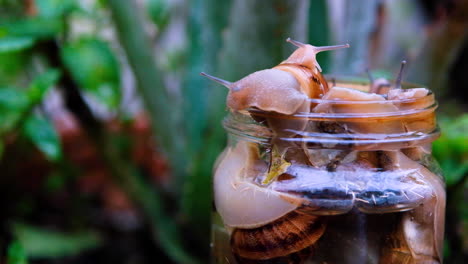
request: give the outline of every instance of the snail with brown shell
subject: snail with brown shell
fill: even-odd
[[[312,252],[314,245],[324,232],[325,224],[320,217],[304,213],[300,208],[304,202],[301,198],[275,191],[267,187],[258,185],[253,181],[260,175],[275,171],[275,175],[265,177],[275,177],[284,172],[287,167],[281,159],[277,169],[269,167],[258,158],[258,150],[253,146],[239,142],[235,148],[228,148],[217,163],[214,180],[215,205],[228,230],[232,230],[231,239],[231,247],[234,255],[239,263],[302,263]],[[348,45],[317,47],[288,39],[286,40],[299,47],[290,57],[274,68],[255,72],[240,80],[233,83],[203,73],[201,74],[225,86],[230,90],[227,99],[227,106],[234,111],[254,109],[286,115],[310,112],[309,98],[319,98],[329,91],[328,85],[321,73],[321,68],[314,58],[318,52],[348,47]],[[269,127],[279,136],[283,136],[281,131],[283,126],[291,126],[291,124],[276,123],[266,120]],[[293,124],[299,129],[303,128],[303,123]],[[280,145],[277,141],[273,145]]]
[[[282,115],[293,115],[299,113],[309,113],[311,109],[310,99],[321,97],[329,91],[328,84],[321,72],[321,68],[316,59],[316,53],[350,47],[349,44],[341,45],[317,47],[299,42],[288,38],[287,41],[298,47],[287,59],[271,69],[257,71],[235,82],[230,82],[202,73],[201,74],[227,87],[229,91],[227,98],[227,106],[234,111],[258,109],[264,112],[273,112]],[[307,120],[303,119],[290,120],[279,118],[263,117],[261,113],[251,112],[252,117],[258,121],[264,121],[273,132],[272,144],[279,155],[289,161],[296,161],[307,160],[304,152],[285,153],[289,150],[297,149],[294,143],[281,140],[281,138],[293,137],[298,131],[302,131],[307,124]]]

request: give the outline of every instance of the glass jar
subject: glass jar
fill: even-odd
[[[351,263],[356,264],[369,263],[390,264],[395,263],[442,263],[442,252],[445,204],[444,182],[438,167],[431,155],[431,142],[439,136],[435,118],[436,103],[433,94],[426,89],[400,90],[391,91],[385,100],[354,100],[347,101],[310,99],[312,113],[302,113],[288,116],[254,109],[238,112],[230,112],[223,122],[229,136],[228,145],[215,164],[213,184],[216,210],[213,214],[212,239],[213,263],[277,263],[338,264]],[[365,90],[368,85],[355,82],[339,82],[335,85]],[[421,90],[427,93],[415,96]]]

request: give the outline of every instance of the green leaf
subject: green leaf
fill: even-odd
[[[28,90],[27,91],[23,91],[17,88],[0,88],[0,134],[7,132],[14,128],[21,121],[25,119],[25,115],[38,103],[41,101],[46,93],[59,78],[59,73],[57,70],[51,69],[40,75],[33,80]]]
[[[59,17],[67,14],[76,9],[78,6],[75,0],[36,0],[35,3],[38,10],[38,14],[42,17]]]
[[[31,58],[29,50],[20,50],[12,52],[0,52],[0,87],[3,86],[22,85],[24,82],[24,69],[27,68]]]
[[[117,107],[120,102],[120,83],[119,64],[117,59],[107,43],[98,39],[92,38],[85,38],[69,44],[64,47],[61,54],[62,59],[74,78],[84,90],[101,103],[112,109]]]
[[[30,37],[6,37],[4,38],[0,38],[0,53],[4,53],[18,51],[30,48],[34,43],[34,39]]]
[[[4,111],[9,110],[18,111],[24,108],[28,103],[28,98],[25,92],[17,88],[7,87],[3,88],[0,88],[0,108],[2,112],[3,115]]]
[[[57,18],[29,17],[31,18],[27,18],[16,20],[6,21],[0,24],[0,36],[6,36],[10,37],[14,36],[21,37],[31,37],[37,39],[42,39],[53,38],[62,31],[64,24],[62,20]]]
[[[455,184],[468,172],[468,113],[455,119],[451,118],[443,117],[440,120],[441,131],[442,133],[441,137],[433,143],[433,155],[438,161],[444,173],[446,180],[448,186]]]
[[[170,19],[171,12],[170,11],[171,7],[170,6],[170,1],[164,0],[146,0],[146,5],[149,16],[155,25],[157,26],[158,30],[163,30],[167,25]]]
[[[47,120],[43,118],[32,116],[27,119],[23,127],[23,131],[26,136],[44,153],[47,158],[53,161],[56,161],[60,159],[62,155],[60,140],[58,135],[52,124]]]
[[[25,251],[21,244],[17,241],[14,241],[9,245],[7,255],[7,264],[28,264],[27,259]]]
[[[0,88],[0,135],[10,131],[21,118],[24,112],[28,110],[29,102],[28,98],[25,92],[12,88]]]
[[[42,100],[44,96],[50,89],[59,79],[60,75],[59,71],[55,69],[49,69],[34,79],[30,85],[28,92],[28,96],[31,102],[31,103],[35,104]]]
[[[20,241],[24,248],[27,256],[31,258],[56,258],[76,255],[86,250],[95,248],[100,245],[100,239],[94,232],[85,231],[74,233],[65,233],[48,230],[23,224],[15,224],[13,227],[13,231],[18,241]]]

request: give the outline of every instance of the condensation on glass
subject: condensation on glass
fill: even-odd
[[[329,110],[289,116],[263,112],[255,109],[239,112],[230,112],[223,122],[229,137],[228,145],[215,163],[213,184],[215,203],[212,228],[212,263],[244,264],[249,263],[291,263],[319,264],[376,263],[380,264],[407,263],[442,263],[442,253],[445,201],[444,181],[436,164],[431,155],[431,142],[439,136],[435,115],[436,103],[432,92],[415,99],[399,99],[380,101],[339,101],[311,99],[311,105],[316,109]],[[359,84],[349,82],[348,85],[359,89]]]

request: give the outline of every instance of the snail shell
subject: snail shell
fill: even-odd
[[[384,151],[386,163],[385,169],[395,170],[412,171],[412,177],[417,178],[431,186],[432,193],[424,194],[420,195],[424,197],[420,204],[412,210],[404,212],[402,216],[402,221],[398,228],[390,235],[387,248],[385,248],[379,263],[383,264],[392,263],[441,263],[442,259],[443,234],[444,222],[444,213],[446,198],[444,189],[444,185],[440,177],[434,174],[417,162],[413,161],[400,151]],[[415,182],[415,185],[419,185],[423,182]]]
[[[307,214],[299,210],[295,210],[280,218],[275,221],[263,226],[252,229],[242,229],[238,228],[234,230],[231,236],[231,245],[233,253],[239,263],[245,264],[250,263],[267,263],[296,264],[303,263],[312,254],[314,246],[323,234],[326,227],[321,218],[317,216]]]
[[[398,225],[396,229],[385,238],[384,246],[381,250],[381,255],[379,259],[379,264],[413,264],[415,263],[410,250],[406,242],[403,231]]]

